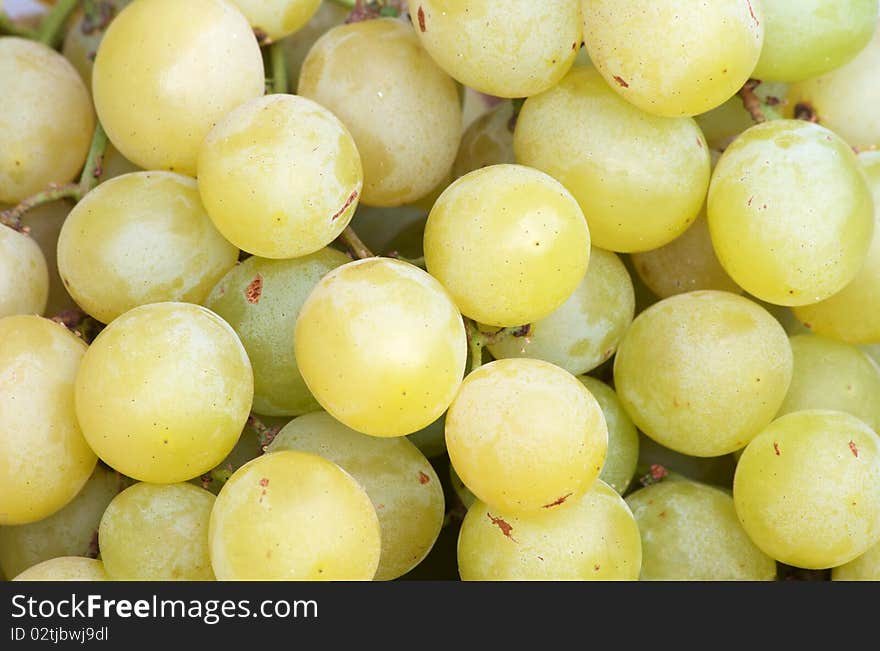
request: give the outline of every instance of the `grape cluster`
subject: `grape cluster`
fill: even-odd
[[[52,3],[29,17],[34,2],[0,1],[0,526],[0,575],[19,580],[391,580],[406,576],[474,580],[773,580],[797,571],[839,580],[880,580],[880,104],[878,0],[541,0],[108,0]]]

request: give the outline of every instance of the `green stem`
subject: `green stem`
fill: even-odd
[[[331,0],[335,3],[342,6],[350,9],[355,7],[356,0]]]
[[[272,87],[273,93],[285,94],[289,92],[287,64],[283,45],[281,41],[271,43],[269,47],[269,52],[272,77]]]
[[[59,44],[63,36],[64,28],[70,16],[79,3],[79,0],[58,0],[57,4],[50,11],[43,20],[37,32],[37,40],[42,43],[54,48]]]
[[[36,36],[34,31],[19,26],[14,23],[5,12],[4,10],[0,10],[0,35],[6,35],[32,39]]]
[[[339,237],[340,241],[345,245],[356,259],[363,259],[376,257],[358,236],[351,226],[348,226]]]
[[[90,148],[80,180],[79,187],[80,192],[79,199],[83,197],[97,185],[100,177],[103,173],[103,162],[105,153],[108,143],[108,138],[100,121],[96,120],[96,124]]]
[[[514,327],[503,328],[491,333],[483,332],[473,320],[466,318],[464,320],[470,354],[471,366],[470,370],[472,371],[482,365],[482,351],[485,347],[499,343],[511,337],[527,337],[531,332],[532,327],[530,324]]]
[[[251,414],[248,419],[247,425],[256,432],[261,449],[265,452],[268,447],[272,442],[280,430],[280,426],[271,427],[262,422],[255,414]]]

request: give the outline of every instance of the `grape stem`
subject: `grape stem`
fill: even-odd
[[[491,333],[483,332],[473,320],[465,317],[464,321],[470,355],[470,372],[474,371],[482,365],[482,351],[485,347],[497,344],[511,337],[528,337],[532,330],[531,324],[520,326],[503,328]]]
[[[766,100],[762,100],[755,91],[762,81],[754,79],[749,79],[740,90],[738,93],[745,109],[750,115],[755,123],[758,124],[781,117],[773,107],[780,102],[777,98],[768,97]]]
[[[336,0],[339,4],[352,8],[351,12],[345,21],[347,24],[369,20],[381,17],[398,17],[407,13],[407,0]]]
[[[401,255],[396,250],[392,250],[386,254],[386,257],[397,259],[419,267],[426,270],[425,256],[421,256],[416,258],[408,258]]]
[[[358,236],[351,226],[347,226],[338,239],[347,247],[354,259],[363,259],[376,257]]]
[[[248,418],[247,425],[257,433],[259,443],[262,451],[265,452],[280,430],[280,426],[271,427],[262,422],[259,417],[252,413]]]
[[[87,343],[91,343],[104,327],[100,322],[78,309],[70,309],[62,312],[55,316],[51,317],[51,320],[64,326],[75,335]]]
[[[281,41],[277,41],[269,45],[269,53],[271,72],[271,85],[273,93],[284,94],[289,93],[287,64],[283,45]]]
[[[42,21],[36,35],[36,40],[50,47],[55,48],[60,42],[63,36],[63,32],[69,17],[79,4],[79,0],[59,0]]]
[[[36,37],[36,32],[16,25],[9,17],[4,10],[0,9],[0,35],[6,35],[32,39]]]

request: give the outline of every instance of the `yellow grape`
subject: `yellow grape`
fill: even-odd
[[[769,423],[781,406],[792,377],[792,352],[785,331],[769,313],[748,299],[730,293],[715,291],[697,291],[664,299],[638,316],[622,340],[614,364],[615,385],[622,403],[639,429],[662,445],[687,455],[705,457],[723,455],[743,447]]]
[[[760,56],[764,35],[762,4],[759,0],[717,0],[683,5],[677,0],[653,0],[649,3],[639,0],[583,0],[584,40],[589,57],[614,90],[643,110],[659,115],[672,116],[695,115],[716,107],[736,93],[750,76]]]
[[[714,170],[708,196],[707,214],[712,241],[721,265],[736,283],[754,296],[771,303],[789,306],[807,305],[827,298],[844,288],[857,274],[865,262],[874,228],[873,204],[870,190],[855,155],[847,144],[831,131],[815,124],[798,120],[775,120],[751,127],[726,149]]]
[[[832,569],[831,578],[834,581],[880,581],[880,541],[870,548],[863,554],[852,561]]]
[[[608,444],[608,432],[601,408],[588,389],[569,373],[547,362],[530,359],[508,359],[493,362],[477,369],[466,377],[446,415],[446,440],[450,459],[462,481],[484,503],[508,513],[523,513],[560,508],[569,500],[574,501],[588,489],[599,475],[605,461]]]
[[[364,170],[363,203],[376,206],[397,206],[413,202],[428,194],[447,176],[455,158],[461,134],[461,109],[455,82],[441,70],[421,47],[411,26],[395,19],[383,18],[333,27],[315,43],[303,64],[298,87],[298,94],[316,101],[334,113],[351,132],[361,156]]]
[[[470,507],[461,528],[458,544],[458,561],[461,578],[466,581],[555,580],[638,580],[642,558],[638,526],[625,501],[604,482],[598,479],[584,495],[572,499],[572,503],[563,508],[520,515],[507,514],[478,501]]]
[[[172,580],[201,581],[214,580],[208,545],[208,525],[215,498],[211,492],[189,484],[172,484],[162,485],[138,483],[119,493],[108,506],[100,522],[99,534],[101,557],[108,575],[115,580],[140,581]]]
[[[103,323],[108,323],[122,314],[141,305],[165,301],[202,302],[220,278],[238,262],[238,249],[223,238],[211,222],[201,202],[196,182],[192,178],[169,172],[139,172],[120,176],[100,184],[72,209],[62,228],[58,240],[58,268],[63,282],[70,294],[85,311]]]
[[[710,175],[709,149],[699,128],[692,118],[669,118],[652,115],[630,104],[612,91],[595,68],[575,67],[556,87],[526,101],[518,118],[513,139],[517,162],[545,171],[561,182],[577,199],[587,219],[594,244],[605,249],[625,252],[649,250],[666,244],[682,233],[695,219],[704,201]]]
[[[110,20],[88,18],[84,10],[80,9],[73,14],[65,34],[62,49],[62,54],[74,67],[80,75],[87,87],[91,88],[92,71],[97,50],[112,19],[116,15],[133,0],[102,0],[102,5],[99,9],[102,13],[107,12],[111,18]]]
[[[79,582],[88,581],[109,581],[110,579],[106,573],[102,561],[84,557],[57,557],[43,562],[26,570],[11,580],[16,581],[75,581]]]
[[[46,307],[49,293],[49,274],[46,260],[38,244],[29,236],[4,225],[0,224],[0,318],[20,314],[43,314]]]
[[[234,448],[250,410],[253,393],[253,373],[244,348],[232,328],[218,316],[201,306],[181,303],[156,303],[135,308],[110,323],[89,347],[76,379],[76,415],[88,442],[102,460],[115,469],[135,479],[157,483],[173,483],[191,479],[215,467]]]
[[[851,415],[835,411],[810,410],[789,414],[774,421],[747,446],[739,461],[734,481],[733,494],[738,517],[752,540],[768,555],[786,564],[809,569],[823,569],[845,564],[863,554],[880,539],[880,437],[863,422]]]
[[[582,39],[579,0],[507,0],[501,8],[495,0],[413,0],[409,6],[410,17],[423,46],[444,70],[464,85],[490,95],[509,98],[528,97],[553,86],[573,64]]]
[[[111,23],[97,52],[92,75],[93,96],[98,115],[111,141],[125,157],[144,169],[166,169],[195,177],[199,147],[213,125],[235,107],[264,93],[264,70],[260,49],[246,20],[234,6],[224,0],[138,0],[125,8]]]
[[[0,37],[0,84],[3,100],[0,104],[0,202],[14,204],[44,189],[51,183],[61,184],[71,181],[80,170],[86,158],[95,122],[94,113],[87,89],[71,64],[59,54],[41,43],[14,37]]]
[[[542,172],[519,165],[495,165],[471,172],[453,183],[441,195],[430,212],[424,236],[424,249],[427,270],[448,289],[463,314],[484,324],[503,327],[523,325],[546,317],[568,299],[584,278],[590,255],[590,233],[577,202],[561,184]]]
[[[76,496],[92,474],[97,459],[83,435],[74,410],[74,383],[86,349],[85,344],[61,325],[35,315],[20,315],[0,318],[0,456],[0,525],[19,525],[38,521],[60,510]]]
[[[356,480],[334,463],[316,455],[297,451],[278,451],[258,457],[235,472],[220,492],[210,517],[209,540],[212,565],[218,580],[373,580],[380,558],[380,527],[376,512],[367,494]]]
[[[335,420],[325,412],[317,412],[294,419],[281,430],[267,451],[295,450],[315,454],[335,463],[352,476],[366,491],[376,510],[381,532],[381,554],[375,580],[392,580],[407,573],[422,561],[431,549],[441,530],[445,513],[443,490],[440,481],[428,460],[411,442],[402,437],[380,438],[358,433]]]
[[[236,246],[255,255],[270,258],[292,258],[310,254],[331,243],[351,221],[362,190],[363,178],[360,156],[350,133],[331,112],[310,100],[298,96],[278,94],[251,100],[229,113],[208,134],[199,153],[199,190],[208,213],[220,232]]]
[[[512,102],[504,101],[475,119],[464,132],[452,170],[452,178],[458,178],[477,169],[491,165],[515,162],[513,135],[514,108]]]
[[[308,22],[318,9],[321,4],[321,0],[231,0],[232,4],[238,7],[255,31],[263,32],[271,41],[277,41],[299,30]]]
[[[533,323],[530,331],[525,337],[504,337],[498,342],[488,346],[494,358],[527,357],[541,359],[555,364],[576,375],[582,374],[594,369],[613,355],[622,336],[633,320],[635,301],[631,278],[616,254],[593,247],[591,251],[587,272],[580,284],[566,301],[548,316]]]
[[[448,294],[436,280],[419,268],[402,261],[384,258],[371,258],[350,263],[334,269],[319,282],[302,307],[295,328],[295,353],[300,372],[308,387],[321,406],[335,418],[356,431],[382,437],[402,436],[422,429],[440,417],[454,397],[463,377],[467,352],[467,343],[461,316]]]
[[[319,8],[310,21],[297,31],[296,36],[292,38],[286,38],[281,41],[284,51],[290,87],[295,89],[297,87],[303,62],[316,41],[331,28],[343,23],[350,13],[351,9],[343,5],[331,1],[321,3]]]

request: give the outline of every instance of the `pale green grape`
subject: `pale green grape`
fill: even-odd
[[[576,375],[582,374],[594,369],[613,355],[622,336],[633,320],[635,300],[631,279],[623,264],[614,253],[592,247],[586,275],[567,301],[548,316],[533,323],[529,335],[522,337],[506,337],[488,347],[495,358],[526,357],[541,359],[555,364]]]
[[[636,580],[639,576],[642,554],[638,527],[625,501],[603,481],[597,480],[588,491],[564,508],[519,515],[507,514],[478,501],[469,509],[461,528],[458,544],[458,561],[461,578],[466,581],[509,580]]]
[[[247,351],[254,370],[255,391],[253,408],[257,413],[276,416],[303,414],[320,408],[300,375],[294,349],[294,328],[302,305],[319,280],[331,270],[350,261],[343,253],[332,249],[324,249],[307,256],[290,260],[269,260],[253,256],[229,271],[215,287],[204,304],[227,321],[235,329]]]
[[[839,292],[821,302],[796,308],[795,315],[810,329],[820,334],[852,343],[863,343],[880,342],[880,151],[869,151],[859,154],[858,158],[867,174],[868,182],[873,194],[875,223],[874,234],[865,263],[852,281]]]
[[[370,250],[379,253],[388,253],[395,251],[404,256],[414,258],[422,255],[422,236],[427,215],[427,210],[413,205],[393,207],[373,207],[360,204],[351,223],[353,229]],[[396,240],[399,233],[410,228],[418,228],[415,224],[421,224],[421,232],[409,234],[406,245],[402,249]]]
[[[295,418],[279,432],[267,451],[294,450],[316,454],[337,464],[354,478],[366,491],[376,510],[381,532],[381,554],[375,580],[390,580],[400,577],[420,563],[431,549],[439,534],[444,520],[445,506],[441,483],[430,463],[413,444],[404,438],[379,438],[358,433],[335,420],[324,411]]]
[[[95,56],[99,46],[110,23],[102,20],[87,20],[85,12],[80,8],[71,19],[64,38],[62,53],[78,72],[88,87],[90,88]],[[101,0],[100,12],[112,19],[133,0]]]
[[[721,105],[694,118],[702,131],[709,145],[712,150],[722,151],[740,134],[755,124],[753,119],[744,106],[742,99],[739,95],[735,95]],[[780,111],[786,99],[788,88],[787,84],[776,82],[762,82],[754,90],[757,97],[763,102],[773,106],[778,106]]]
[[[253,393],[253,373],[245,350],[232,328],[218,316],[203,307],[181,303],[158,303],[134,308],[109,324],[88,348],[76,379],[76,415],[89,444],[106,464],[135,479],[157,483],[173,483],[190,479],[215,467],[234,447],[250,410]]]
[[[211,222],[201,202],[196,182],[188,177],[168,172],[139,172],[121,176],[102,183],[73,208],[62,227],[58,240],[58,268],[63,282],[70,294],[85,311],[105,324],[137,306],[164,301],[202,302],[221,277],[237,263],[238,249],[224,239]]]
[[[111,141],[125,157],[144,169],[167,169],[195,177],[199,147],[210,129],[227,113],[247,100],[261,96],[265,89],[264,69],[260,49],[246,20],[234,6],[224,0],[140,0],[125,8],[111,23],[98,49],[93,69],[92,86],[97,113]]]
[[[198,163],[199,189],[208,214],[225,237],[241,249],[267,258],[293,258],[316,252],[333,241],[350,222],[362,191],[363,175],[360,156],[350,133],[331,112],[311,100],[291,95],[271,95],[250,101],[233,110],[209,132],[200,150]]]
[[[791,337],[794,364],[791,385],[778,415],[810,409],[824,409],[846,412],[862,420],[876,431],[880,431],[880,371],[864,352],[853,346],[820,336],[807,334]]]
[[[407,437],[427,458],[431,458],[440,456],[446,453],[445,434],[445,416],[442,416],[426,427],[412,434]]]
[[[446,177],[455,158],[461,131],[461,111],[456,84],[434,62],[420,46],[411,26],[390,17],[339,26],[330,30],[315,43],[303,64],[298,85],[299,94],[314,100],[331,110],[351,131],[362,159],[364,171],[363,203],[379,206],[397,206],[412,202],[428,194]]]
[[[43,562],[26,570],[11,580],[16,581],[109,581],[110,579],[105,571],[102,561],[84,557],[57,557]]]
[[[29,236],[38,244],[44,255],[48,274],[48,297],[44,314],[50,317],[78,307],[62,282],[57,263],[57,245],[59,234],[72,206],[67,201],[56,201],[36,207],[25,214],[22,220],[23,225],[29,229]]]
[[[577,199],[588,221],[595,246],[615,251],[643,251],[662,246],[680,235],[695,219],[704,201],[710,175],[709,149],[694,119],[657,117],[636,108],[613,92],[594,68],[577,67],[556,86],[545,93],[527,100],[517,121],[514,144],[517,161],[546,172],[561,182]]]
[[[515,162],[513,143],[513,127],[514,111],[512,102],[505,101],[500,103],[494,108],[484,113],[473,121],[464,132],[452,170],[452,178],[458,178],[472,171],[491,165]]]
[[[97,459],[83,435],[74,410],[74,383],[87,346],[61,325],[33,314],[0,318],[0,456],[0,526],[26,524],[51,516],[73,500],[92,474]]]
[[[639,458],[637,468],[639,484],[650,484],[659,480],[666,481],[686,479],[721,487],[729,491],[732,485],[736,462],[736,453],[713,457],[697,457],[683,454],[662,446],[648,436],[639,433]]]
[[[73,179],[85,161],[94,127],[95,117],[87,89],[71,64],[59,54],[41,43],[14,37],[0,37],[0,86],[3,96],[0,106],[0,202],[16,203],[44,189],[51,183],[66,183]]]
[[[643,110],[659,115],[672,116],[695,115],[716,107],[735,94],[750,76],[759,58],[764,37],[764,22],[760,0],[718,0],[683,5],[677,0],[654,0],[649,3],[638,0],[582,0],[584,23],[584,41],[590,58],[614,90]]]
[[[471,507],[477,500],[476,496],[471,492],[457,474],[453,465],[450,462],[449,469],[451,486],[456,495],[466,509],[470,509]]]
[[[329,0],[329,2],[322,2],[318,10],[310,20],[291,37],[282,40],[289,77],[290,88],[296,88],[300,77],[300,72],[304,61],[308,53],[316,41],[331,28],[341,24],[345,21],[351,10],[345,6]]]
[[[0,223],[0,318],[20,314],[43,314],[47,304],[49,289],[49,275],[46,260],[38,244],[26,234],[20,233]]]
[[[635,473],[639,454],[639,439],[637,430],[613,389],[604,383],[590,376],[581,376],[577,379],[589,390],[600,406],[605,420],[608,432],[608,445],[607,456],[599,477],[621,495],[625,493]]]
[[[495,165],[472,172],[457,180],[443,192],[431,211],[425,230],[424,247],[427,268],[450,292],[463,314],[485,324],[504,327],[527,324],[546,317],[568,299],[584,278],[589,260],[590,234],[584,217],[576,201],[562,185],[544,173],[520,165]]]
[[[871,345],[865,345],[860,347],[865,353],[869,355],[876,365],[880,368],[880,345],[873,344]]]
[[[878,0],[761,0],[764,18],[765,38],[760,58],[752,75],[756,78],[779,81],[792,82],[813,78],[839,67],[854,58],[870,41],[877,24],[878,14]]]
[[[638,525],[642,543],[642,563],[640,579],[667,581],[686,580],[709,581],[768,581],[775,579],[776,569],[775,561],[763,553],[749,538],[738,521],[733,501],[729,494],[715,488],[686,480],[661,482],[635,492],[626,499]]]
[[[380,525],[370,498],[356,480],[334,463],[316,455],[295,451],[279,451],[259,457],[237,470],[220,492],[211,514],[209,530],[210,555],[214,571],[218,580],[373,580],[380,558]]]
[[[547,362],[530,359],[509,359],[496,361],[481,367],[466,377],[447,414],[446,423],[447,447],[452,464],[465,485],[482,501],[505,512],[518,513],[554,509],[582,495],[598,477],[605,461],[608,444],[608,432],[600,405],[585,386],[569,373]]]
[[[446,410],[459,387],[464,373],[467,343],[461,316],[448,294],[436,280],[416,266],[383,257],[353,262],[333,270],[320,281],[302,306],[295,330],[295,353],[300,372],[308,387],[321,406],[338,420],[357,431],[376,436],[400,436],[413,433],[432,423]]]
[[[530,96],[553,86],[573,64],[582,36],[580,21],[579,0],[506,0],[502,11],[494,0],[414,0],[409,4],[410,17],[423,46],[445,71],[464,85],[494,96],[513,98]]]
[[[255,30],[264,33],[271,41],[279,40],[297,31],[305,25],[316,12],[321,4],[321,0],[231,0],[232,4],[238,7]]]
[[[99,536],[101,557],[108,575],[115,580],[139,581],[157,580],[168,581],[173,580],[202,581],[214,579],[208,548],[208,523],[216,497],[206,490],[189,484],[172,484],[162,485],[138,483],[121,492],[108,506],[100,521]]]
[[[782,404],[792,376],[792,353],[786,334],[777,321],[758,305],[740,296],[719,291],[697,291],[664,299],[638,316],[622,340],[614,364],[614,378],[618,395],[637,427],[659,443],[676,451],[693,456],[718,456],[742,448],[770,422]]]
[[[786,415],[773,422],[747,446],[738,463],[733,492],[737,515],[750,537],[765,553],[786,564],[809,569],[822,569],[845,564],[866,552],[880,537],[880,437],[863,422],[851,415],[834,411],[810,410]]]
[[[776,120],[754,126],[739,137],[725,151],[714,170],[708,196],[708,219],[712,242],[721,265],[736,283],[752,294],[768,302],[791,306],[816,303],[843,289],[856,275],[865,262],[874,228],[874,219],[871,193],[855,155],[845,142],[829,130],[809,122],[790,120]]]
[[[880,543],[877,543],[862,555],[850,562],[832,569],[831,577],[833,581],[880,581]]]

